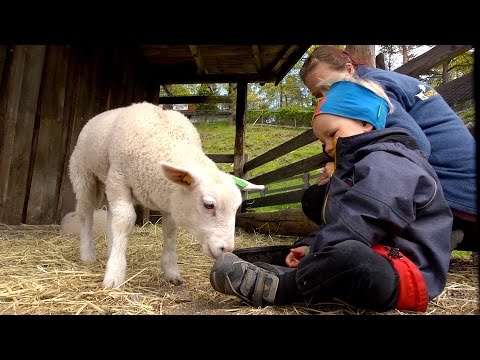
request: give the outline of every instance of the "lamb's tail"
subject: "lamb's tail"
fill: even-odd
[[[77,212],[79,205],[90,209],[98,209],[102,206],[104,199],[105,186],[98,179],[95,175],[83,166],[81,160],[83,159],[74,151],[71,157],[69,165],[69,172],[71,183],[77,199]]]

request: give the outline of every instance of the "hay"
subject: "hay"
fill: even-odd
[[[188,233],[180,231],[178,236],[177,251],[180,272],[185,281],[183,285],[175,286],[165,281],[159,266],[162,244],[162,231],[160,226],[149,224],[135,228],[130,239],[127,254],[127,279],[122,289],[101,289],[106,262],[106,242],[104,234],[97,239],[97,261],[91,265],[79,261],[78,239],[73,235],[60,234],[58,226],[19,226],[15,227],[0,225],[0,314],[125,314],[146,315],[150,314],[241,315],[293,315],[378,314],[373,312],[357,309],[340,302],[334,302],[307,306],[300,304],[254,308],[247,305],[237,298],[216,292],[210,285],[209,274],[213,261],[202,253],[198,244]],[[427,314],[432,315],[459,314],[478,314],[478,266],[471,257],[453,258],[447,286],[442,294],[430,303]],[[236,248],[289,244],[297,238],[246,233],[239,231],[236,235]],[[407,312],[390,311],[386,315],[411,314]]]

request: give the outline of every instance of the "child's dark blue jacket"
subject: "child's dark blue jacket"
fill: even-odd
[[[401,252],[416,264],[422,273],[428,289],[429,300],[435,297],[445,288],[451,251],[450,246],[452,223],[452,213],[444,198],[442,188],[435,172],[421,151],[415,149],[415,143],[404,128],[390,128],[337,139],[335,155],[335,170],[329,182],[322,214],[323,223],[321,227],[307,237],[296,242],[295,246],[310,245],[310,252],[318,252],[326,246],[348,240],[356,240],[364,243],[371,247],[379,243],[399,248]]]

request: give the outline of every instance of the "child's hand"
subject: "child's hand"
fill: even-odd
[[[307,246],[301,246],[299,247],[290,249],[290,253],[287,256],[285,261],[288,267],[298,267],[298,265],[301,259],[308,253],[309,247]]]
[[[328,183],[332,174],[334,168],[334,164],[333,162],[329,162],[325,164],[325,167],[324,167],[320,177],[317,180],[317,185],[324,185]]]

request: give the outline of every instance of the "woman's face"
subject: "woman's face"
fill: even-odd
[[[323,97],[328,89],[329,88],[321,83],[332,83],[336,81],[344,79],[347,76],[353,76],[355,72],[353,65],[347,62],[344,67],[340,70],[333,69],[331,65],[323,62],[318,62],[312,70],[306,75],[305,80],[305,84],[314,97],[319,98]]]

